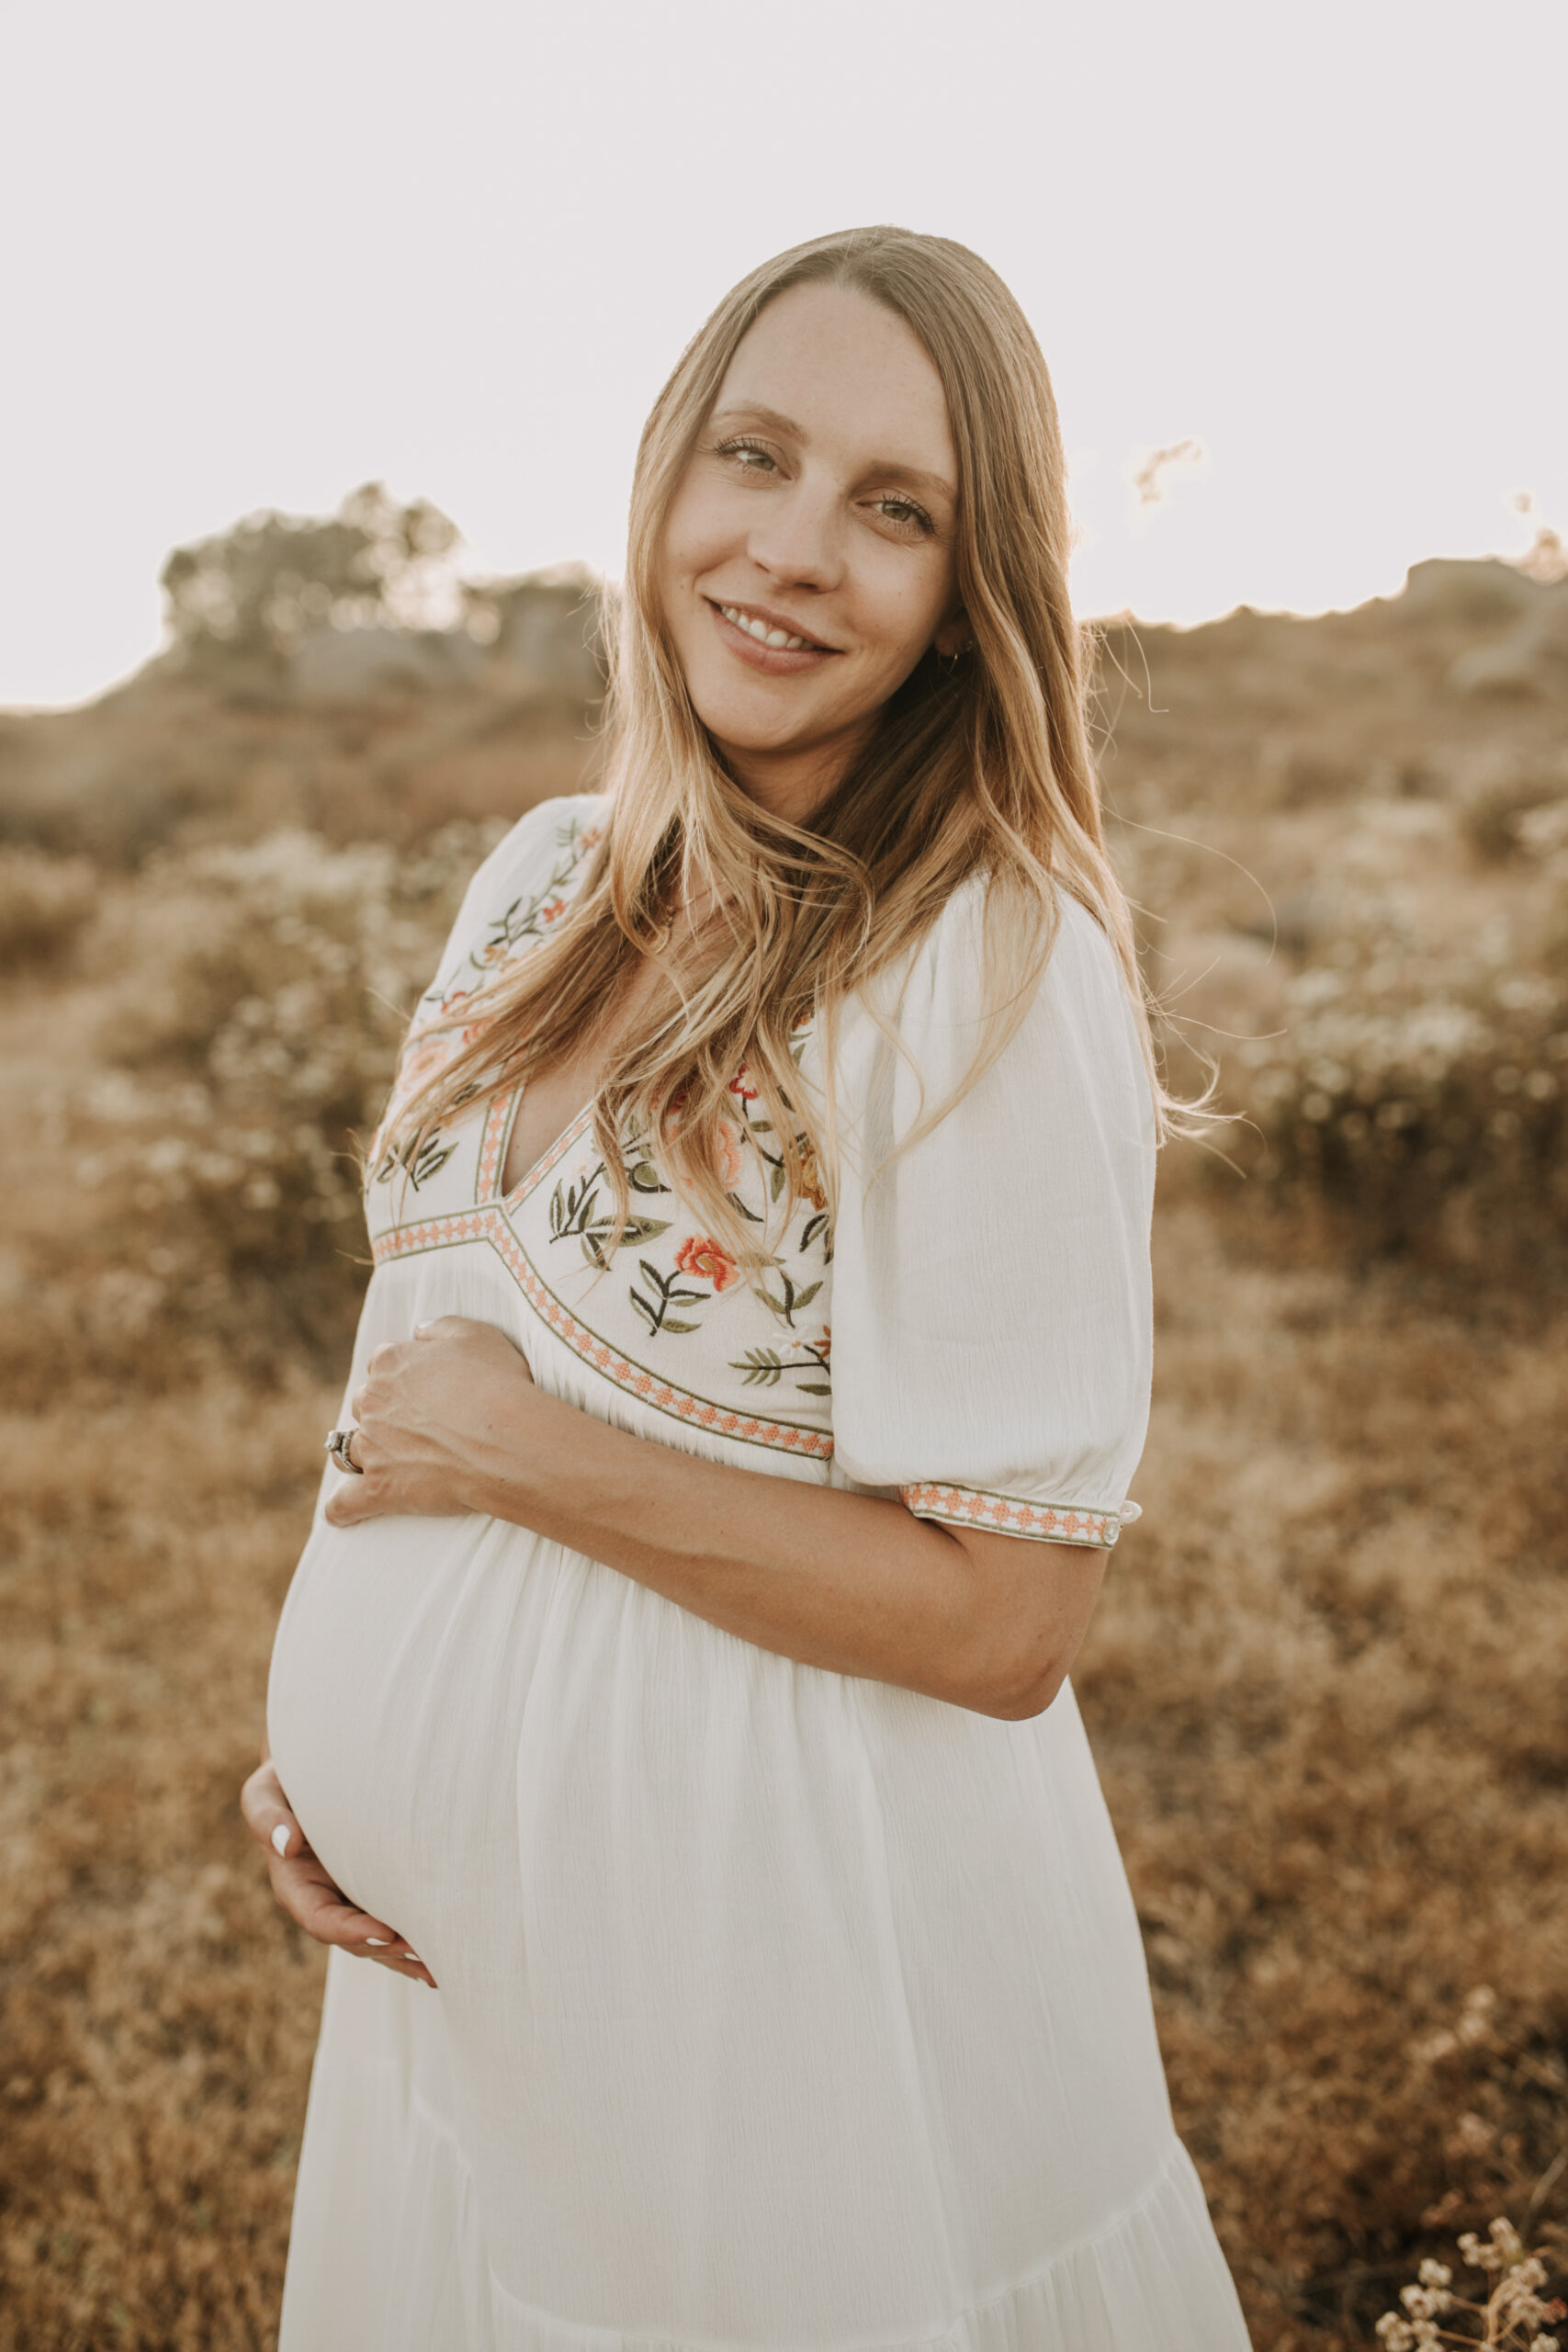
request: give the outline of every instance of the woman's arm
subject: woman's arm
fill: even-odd
[[[343,1479],[325,1514],[338,1527],[390,1512],[444,1515],[473,1510],[510,1521],[605,1564],[755,1645],[842,1674],[887,1681],[1004,1720],[1035,1716],[1051,1703],[1082,1642],[1104,1573],[1104,1551],[942,1526],[914,1518],[901,1504],[718,1464],[616,1430],[536,1388],[516,1348],[494,1327],[448,1317],[423,1328],[414,1341],[378,1349],[354,1399],[354,1457],[366,1475]]]

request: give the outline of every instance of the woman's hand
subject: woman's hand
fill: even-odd
[[[412,1341],[382,1346],[368,1359],[366,1380],[350,1401],[355,1429],[349,1452],[363,1476],[344,1476],[324,1513],[331,1524],[343,1528],[384,1514],[455,1515],[480,1507],[475,1498],[491,1442],[507,1431],[507,1442],[514,1444],[518,1404],[534,1387],[526,1361],[496,1327],[462,1317],[446,1317],[420,1327]]]
[[[360,1911],[337,1888],[310,1847],[282,1790],[275,1766],[268,1758],[244,1782],[240,1805],[249,1830],[265,1849],[274,1896],[286,1914],[313,1939],[377,1962],[399,1973],[435,1988],[435,1979],[393,1928]]]

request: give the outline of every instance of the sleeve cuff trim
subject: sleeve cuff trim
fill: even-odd
[[[1115,1544],[1122,1525],[1139,1515],[1138,1507],[1130,1503],[1109,1510],[1087,1510],[1062,1504],[1043,1504],[973,1487],[926,1482],[899,1487],[899,1498],[913,1515],[953,1525],[970,1526],[1043,1541],[1110,1548]]]

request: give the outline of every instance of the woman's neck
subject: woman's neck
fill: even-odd
[[[800,749],[772,751],[718,743],[718,748],[736,784],[768,814],[804,828],[840,784],[869,738],[870,729],[863,724],[852,735]]]

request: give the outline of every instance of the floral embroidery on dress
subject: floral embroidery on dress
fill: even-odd
[[[539,938],[565,913],[570,901],[564,892],[579,876],[579,870],[603,837],[602,827],[583,828],[572,818],[557,829],[558,857],[549,878],[535,892],[520,892],[504,910],[488,922],[481,942],[469,955],[468,961],[480,974],[481,983],[488,984],[497,967],[507,963],[521,946]]]
[[[548,1212],[551,1242],[577,1238],[586,1261],[599,1272],[607,1272],[615,1251],[610,1246],[615,1231],[615,1219],[604,1160],[600,1158],[591,1169],[556,1183]],[[635,1155],[626,1171],[630,1191],[640,1195],[669,1193],[653,1161],[645,1155]],[[671,1222],[632,1214],[622,1229],[615,1247],[641,1245],[668,1232]]]
[[[692,1235],[683,1242],[676,1253],[676,1267],[683,1273],[712,1282],[716,1292],[722,1292],[739,1278],[739,1269],[735,1260],[714,1239]]]
[[[830,1336],[810,1313],[824,1289],[833,1250],[828,1197],[814,1147],[799,1136],[800,1181],[782,1231],[777,1213],[786,1191],[786,1165],[750,1073],[743,1065],[729,1084],[732,1114],[716,1122],[714,1171],[737,1215],[758,1235],[761,1260],[750,1261],[694,1224],[649,1140],[633,1131],[624,1141],[630,1214],[617,1230],[614,1186],[587,1122],[578,1125],[502,1201],[498,1177],[518,1095],[498,1097],[486,1119],[476,1205],[493,1200],[504,1221],[523,1215],[531,1196],[542,1249],[600,1278],[631,1252],[615,1318],[659,1344],[655,1362],[698,1353],[686,1344],[722,1306],[717,1354],[744,1388],[799,1392],[802,1408],[830,1396]],[[604,831],[602,818],[586,826],[575,814],[543,837],[534,853],[534,875],[511,879],[507,904],[485,912],[458,959],[425,995],[405,1043],[387,1120],[459,1046],[480,1035],[491,1015],[487,1000],[512,962],[563,918]],[[400,1174],[415,1193],[439,1176],[463,1145],[460,1131],[383,1149],[384,1123],[372,1168],[382,1184]],[[808,1013],[796,1023],[790,1048],[799,1068],[813,1023]],[[667,1114],[665,1136],[671,1140],[681,1106],[678,1097]],[[583,1277],[564,1274],[553,1276],[573,1292]]]
[[[714,1237],[685,1228],[659,1258],[642,1254],[625,1296],[650,1338],[683,1338],[700,1331],[715,1300],[739,1286],[760,1301],[790,1335],[779,1347],[754,1347],[730,1364],[748,1385],[775,1385],[784,1379],[812,1396],[830,1395],[828,1336],[799,1332],[795,1317],[818,1296],[831,1256],[830,1224],[815,1148],[802,1136],[803,1178],[799,1204],[807,1212],[793,1249],[786,1231],[779,1250],[750,1272]],[[556,1182],[547,1207],[550,1243],[575,1242],[595,1272],[606,1272],[622,1248],[645,1250],[674,1230],[675,1219],[647,1214],[643,1201],[676,1198],[645,1141],[633,1132],[626,1143],[631,1212],[617,1236],[613,1191],[603,1157],[584,1159]],[[729,1084],[741,1117],[718,1122],[716,1172],[735,1212],[753,1227],[767,1225],[767,1204],[780,1200],[786,1182],[784,1154],[772,1149],[773,1124],[751,1110],[760,1098],[744,1065]],[[677,1095],[664,1119],[664,1137],[672,1141],[682,1098]],[[761,1193],[754,1206],[743,1190],[749,1169],[755,1170]],[[807,1041],[802,1034],[794,1050],[797,1065]]]
[[[824,1326],[818,1337],[797,1341],[792,1352],[781,1353],[778,1350],[754,1347],[746,1351],[740,1360],[731,1360],[730,1368],[741,1374],[744,1385],[775,1386],[787,1376],[801,1392],[824,1397],[832,1394],[829,1368],[830,1351],[830,1327]]]
[[[446,1166],[458,1148],[456,1142],[433,1134],[416,1142],[408,1141],[385,1148],[375,1169],[375,1182],[385,1183],[400,1171],[416,1193]]]
[[[603,826],[582,828],[573,817],[556,829],[557,857],[550,878],[537,892],[518,894],[502,913],[487,922],[480,941],[468,950],[458,974],[438,981],[422,999],[406,1035],[387,1108],[370,1148],[373,1182],[386,1183],[400,1173],[416,1192],[443,1168],[458,1147],[438,1134],[424,1139],[415,1152],[405,1145],[384,1149],[381,1142],[393,1117],[457,1051],[480,1036],[491,1018],[482,1000],[518,949],[537,940],[565,913],[570,901],[563,893],[603,837]],[[475,1015],[460,1032],[446,1025],[465,1006]]]

